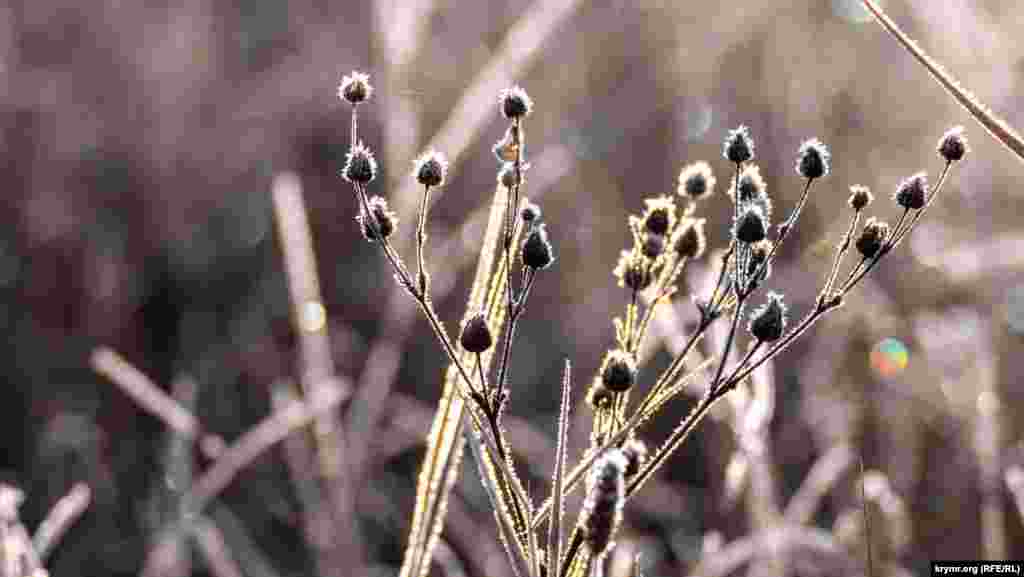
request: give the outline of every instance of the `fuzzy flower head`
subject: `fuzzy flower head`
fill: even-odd
[[[377,170],[377,164],[370,149],[360,142],[351,147],[346,157],[346,162],[342,172],[343,178],[347,181],[356,184],[366,185],[375,178]]]
[[[518,86],[514,86],[501,91],[499,100],[501,105],[502,113],[505,118],[512,119],[523,118],[527,116],[532,112],[533,102],[524,89]]]
[[[704,231],[705,219],[701,218],[697,219],[687,218],[680,225],[677,229],[673,241],[673,249],[680,258],[696,259],[702,256],[706,247],[706,236]]]
[[[828,175],[830,171],[830,167],[831,155],[827,147],[819,140],[815,138],[806,141],[799,147],[796,164],[796,170],[800,175],[809,180],[823,177]]]
[[[364,238],[373,243],[381,238],[385,239],[389,238],[397,227],[398,219],[397,215],[389,209],[386,199],[380,196],[374,196],[367,201],[369,212],[369,216],[364,211],[356,218]]]
[[[654,276],[649,265],[649,260],[638,251],[623,250],[613,273],[618,282],[618,286],[638,291],[646,289],[654,281]]]
[[[606,352],[600,371],[602,385],[610,390],[619,393],[627,391],[636,383],[637,375],[637,366],[631,354],[621,350],[614,350]]]
[[[614,535],[622,520],[625,497],[625,472],[629,465],[628,459],[620,449],[609,449],[595,461],[588,475],[587,484],[587,495],[582,508],[579,525],[585,541],[594,558],[599,557],[610,548]]]
[[[746,274],[750,281],[754,286],[758,286],[770,276],[771,272],[771,262],[766,262],[770,253],[772,245],[771,241],[766,239],[751,245],[750,255],[747,264]],[[761,271],[757,278],[753,276]]]
[[[481,311],[466,321],[462,329],[460,336],[460,343],[465,350],[472,353],[481,353],[489,349],[493,344],[493,337],[485,316]]]
[[[956,162],[962,159],[970,149],[964,135],[964,126],[955,126],[947,131],[939,141],[937,148],[938,154],[948,162]]]
[[[739,164],[754,159],[754,143],[750,135],[749,127],[741,125],[735,129],[729,131],[723,145],[723,155],[725,159],[735,164]]]
[[[894,197],[897,203],[904,208],[917,210],[924,207],[926,200],[928,186],[926,173],[920,172],[907,178],[900,184]]]
[[[750,244],[758,242],[766,238],[767,234],[768,224],[767,218],[765,217],[763,209],[756,205],[752,204],[743,209],[734,226],[733,234],[735,238],[741,242]]]
[[[784,332],[787,322],[787,308],[780,293],[770,292],[767,295],[767,302],[760,307],[752,311],[750,323],[748,328],[753,336],[760,341],[769,343],[778,340]]]
[[[848,203],[855,211],[859,212],[868,206],[873,200],[873,195],[867,186],[859,185],[852,185],[850,188],[851,194],[849,198]]]
[[[694,201],[708,197],[713,193],[716,180],[708,163],[703,161],[699,161],[685,166],[680,172],[678,179],[677,195],[687,197]]]
[[[658,197],[645,199],[646,208],[642,215],[641,221],[642,227],[645,231],[658,235],[666,235],[671,231],[675,224],[676,218],[676,208],[673,199],[668,196],[664,195]]]
[[[887,223],[876,218],[872,217],[867,220],[859,237],[854,244],[863,257],[869,259],[875,257],[882,248],[889,235],[890,229]]]
[[[349,75],[343,77],[338,89],[338,97],[354,105],[358,104],[369,99],[372,94],[373,89],[369,81],[369,75],[355,71]]]
[[[414,174],[418,182],[424,186],[435,187],[443,185],[446,180],[449,163],[441,153],[431,149],[425,152],[414,161]]]
[[[552,246],[548,238],[544,223],[540,223],[531,228],[522,246],[522,261],[526,266],[535,271],[546,269],[552,264],[555,258]]]

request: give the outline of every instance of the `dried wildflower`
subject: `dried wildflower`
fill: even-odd
[[[762,208],[756,205],[750,205],[743,209],[734,226],[733,234],[736,239],[742,242],[750,244],[758,242],[766,238],[768,225]]]
[[[596,379],[587,393],[586,401],[594,410],[598,410],[610,408],[614,397],[614,393],[604,386],[600,379]]]
[[[435,187],[443,185],[446,179],[448,167],[448,162],[442,154],[434,150],[428,150],[414,161],[414,174],[418,182],[425,186]]]
[[[363,236],[368,240],[372,242],[378,240],[377,230],[382,238],[386,239],[392,235],[397,225],[398,219],[396,214],[389,209],[386,199],[380,196],[374,196],[367,201],[370,216],[372,217],[367,218],[367,214],[363,212],[355,218],[360,225]],[[374,230],[375,223],[377,231]]]
[[[522,88],[518,86],[514,86],[510,88],[502,90],[500,97],[500,102],[503,114],[505,118],[512,119],[520,118],[528,116],[532,110],[533,104],[532,100]]]
[[[677,254],[681,257],[692,259],[700,258],[705,250],[706,244],[706,237],[704,231],[705,218],[695,219],[687,218],[678,228],[674,237],[673,248]]]
[[[703,161],[699,161],[685,166],[681,171],[678,177],[678,181],[677,194],[688,197],[693,200],[698,200],[710,196],[713,192],[716,180],[708,163]]]
[[[766,261],[771,250],[772,245],[771,241],[763,240],[751,245],[750,255],[748,260],[746,273],[748,277],[752,277],[761,268],[762,264]],[[766,280],[771,275],[771,263],[767,262],[758,278],[751,278],[751,282],[756,286]]]
[[[625,471],[628,465],[627,459],[619,449],[610,449],[595,461],[588,476],[588,490],[581,514],[579,525],[587,545],[593,556],[598,557],[602,555],[609,549],[614,535],[622,519],[622,511],[625,499]]]
[[[546,231],[545,225],[542,223],[531,228],[522,246],[522,262],[528,267],[536,271],[548,268],[554,260],[554,255],[552,246],[548,239]]]
[[[957,126],[948,130],[939,141],[937,148],[938,154],[948,162],[956,162],[961,160],[969,150],[966,137],[963,135],[964,130],[964,126]]]
[[[663,195],[658,197],[645,199],[646,208],[643,213],[641,220],[641,225],[644,230],[659,235],[667,235],[674,225],[676,220],[675,209],[675,203],[671,197]]]
[[[523,221],[529,225],[536,222],[541,218],[542,214],[540,207],[536,204],[528,201],[521,211],[520,216]]]
[[[867,220],[860,236],[855,243],[856,248],[864,258],[872,258],[879,252],[889,236],[889,225],[885,222],[873,217]]]
[[[468,319],[462,329],[460,336],[460,343],[465,350],[472,353],[481,353],[489,349],[493,344],[493,338],[484,313],[481,312]]]
[[[619,393],[627,391],[635,384],[637,376],[637,367],[632,355],[625,351],[619,350],[613,350],[606,353],[600,370],[601,382],[607,389]]]
[[[781,338],[787,323],[787,308],[783,302],[781,293],[769,292],[767,296],[767,302],[752,312],[749,327],[751,334],[758,340],[764,342],[773,342]]]
[[[656,259],[664,253],[666,246],[666,238],[663,234],[645,233],[643,237],[643,241],[641,250],[644,256],[652,260]]]
[[[729,131],[723,146],[723,157],[736,165],[754,159],[754,144],[747,126],[741,125],[735,129]]]
[[[346,162],[342,172],[343,177],[347,182],[366,185],[375,178],[377,170],[377,164],[371,151],[361,141],[351,147],[346,157]]]
[[[796,164],[796,169],[799,174],[805,178],[810,179],[820,178],[828,175],[830,171],[830,165],[831,155],[827,147],[819,140],[815,138],[806,141],[799,147]]]
[[[741,171],[738,181],[739,198],[741,203],[751,202],[763,196],[767,196],[765,181],[761,175],[759,166],[752,164],[748,164]],[[735,203],[736,195],[736,186],[734,185],[729,188],[728,194]]]
[[[627,465],[624,474],[627,479],[639,472],[640,468],[646,460],[648,453],[646,445],[641,441],[634,438],[625,443],[621,449],[627,460]]]
[[[869,205],[873,200],[873,195],[868,187],[861,185],[854,185],[850,187],[851,194],[849,198],[848,203],[854,210],[859,212]]]
[[[926,201],[927,191],[927,175],[923,172],[919,172],[907,178],[900,184],[894,197],[897,203],[901,206],[908,209],[920,209],[924,207]]]
[[[612,274],[618,279],[618,286],[638,291],[646,289],[653,281],[653,276],[648,265],[649,261],[641,254],[635,251],[624,250],[620,255],[619,260]]]
[[[338,89],[338,97],[354,105],[358,104],[369,99],[372,94],[373,89],[369,82],[369,75],[355,71],[349,75],[343,77]]]

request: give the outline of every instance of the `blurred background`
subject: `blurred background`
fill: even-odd
[[[761,403],[759,423],[744,425],[742,398],[704,425],[629,509],[611,570],[618,575],[637,552],[646,575],[831,574],[831,558],[862,563],[860,459],[868,473],[876,562],[888,572],[927,575],[929,559],[1022,558],[1022,429],[1012,417],[1024,402],[1024,234],[1024,164],[991,140],[853,0],[749,1],[723,4],[612,0],[491,0],[90,2],[38,0],[0,4],[0,169],[5,193],[0,201],[0,323],[3,329],[0,479],[25,491],[20,518],[31,530],[77,481],[90,485],[93,502],[47,560],[52,575],[223,575],[181,516],[181,495],[210,461],[88,365],[95,347],[111,346],[194,414],[207,430],[230,443],[271,412],[296,376],[296,342],[270,192],[274,176],[290,170],[302,180],[336,371],[353,393],[335,414],[344,429],[348,501],[341,574],[396,575],[411,520],[416,475],[442,379],[442,354],[427,325],[394,283],[382,254],[358,235],[352,189],[337,176],[349,144],[350,107],[335,95],[342,74],[369,72],[375,94],[360,110],[360,137],[375,151],[382,170],[369,191],[387,196],[402,220],[398,244],[409,259],[417,198],[409,164],[429,143],[452,158],[451,177],[431,211],[429,257],[437,282],[436,306],[451,332],[461,319],[480,233],[479,212],[490,204],[497,167],[490,148],[506,127],[496,104],[498,90],[519,82],[537,103],[527,123],[528,196],[539,200],[559,258],[538,280],[515,347],[509,429],[522,472],[536,499],[547,495],[561,360],[572,357],[578,401],[614,336],[611,320],[628,302],[610,272],[630,239],[625,216],[643,209],[643,198],[675,190],[677,172],[687,161],[708,160],[719,178],[718,194],[700,207],[714,247],[723,247],[729,210],[720,142],[728,128],[749,124],[777,214],[787,214],[800,194],[794,154],[804,138],[819,137],[833,150],[834,172],[819,183],[769,282],[801,316],[810,306],[847,221],[847,189],[861,183],[876,191],[869,215],[898,217],[891,195],[900,180],[921,169],[938,178],[937,139],[952,125],[965,124],[972,149],[918,229],[848,301],[774,362],[748,397]],[[202,523],[219,531],[221,549],[241,574],[271,577],[323,573],[301,481],[284,445],[258,456],[208,507]],[[1024,5],[1013,0],[888,0],[890,15],[985,102],[1015,126],[1024,126],[1024,44],[1017,39]],[[476,469],[468,464],[456,488],[433,575],[510,575]],[[658,443],[688,407],[680,400],[644,434]],[[586,445],[588,408],[576,406],[571,457]],[[773,532],[783,511],[808,531]],[[675,302],[677,315],[692,319],[693,307],[685,294]],[[790,516],[787,507],[798,493],[808,511]],[[153,552],[166,542],[175,544],[161,565]],[[668,353],[655,346],[652,367],[664,366]]]

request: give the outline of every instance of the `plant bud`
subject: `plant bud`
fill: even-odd
[[[957,126],[948,130],[939,141],[937,148],[938,154],[948,162],[956,162],[961,160],[969,150],[966,137],[963,134],[964,130],[964,126]]]
[[[859,212],[869,205],[873,200],[873,195],[868,187],[861,185],[854,185],[850,187],[851,194],[849,198],[848,203],[855,211]]]
[[[712,195],[716,180],[707,162],[700,161],[686,166],[681,171],[678,177],[677,195],[688,197],[695,201],[706,197]]]
[[[541,223],[536,226],[531,228],[523,244],[522,251],[522,262],[528,267],[536,271],[548,268],[554,260],[553,248],[550,243],[546,232],[545,225]]]
[[[356,218],[364,238],[372,242],[379,240],[377,233],[374,229],[374,223],[383,240],[389,238],[397,226],[398,219],[395,213],[389,209],[386,199],[379,196],[374,196],[368,200],[369,216],[364,211]]]
[[[532,110],[533,104],[532,100],[522,88],[518,86],[514,86],[510,88],[502,90],[500,97],[500,101],[504,117],[510,119],[521,118],[529,115]]]
[[[346,157],[346,162],[342,172],[343,178],[348,182],[365,185],[372,181],[376,177],[377,164],[370,150],[361,142],[360,142],[351,147]]]
[[[369,82],[369,75],[354,71],[349,76],[344,76],[338,89],[339,98],[355,105],[367,100],[371,95],[373,89]]]
[[[811,179],[820,178],[827,175],[830,171],[830,166],[831,154],[825,145],[817,139],[811,139],[804,142],[799,148],[796,165],[797,172],[806,179]]]
[[[909,177],[900,184],[895,195],[895,199],[898,204],[904,208],[917,210],[924,207],[926,200],[928,184],[926,175],[923,171]]]
[[[692,259],[700,258],[705,250],[706,244],[706,237],[704,231],[705,218],[699,219],[686,219],[676,232],[673,247],[676,253],[681,257]]]
[[[425,186],[435,187],[440,186],[445,183],[448,167],[448,162],[442,154],[433,150],[428,150],[414,161],[414,173],[416,178],[419,183]]]
[[[754,204],[745,208],[736,222],[733,233],[736,239],[742,242],[750,244],[758,242],[766,238],[767,232],[767,226],[763,210]]]
[[[631,354],[621,350],[614,350],[606,353],[600,372],[602,384],[609,390],[619,393],[627,391],[635,384],[637,376],[637,367]]]
[[[763,305],[752,312],[749,327],[751,334],[760,341],[769,343],[778,340],[784,332],[787,322],[787,309],[782,300],[782,295],[774,292],[767,293],[768,301]]]
[[[723,157],[736,165],[754,159],[754,144],[747,126],[741,125],[737,128],[729,131],[725,140],[723,147]]]
[[[864,258],[872,258],[879,252],[886,241],[889,234],[889,225],[885,222],[872,217],[867,220],[860,236],[855,243],[856,248]]]

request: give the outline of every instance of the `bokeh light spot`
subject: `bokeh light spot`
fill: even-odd
[[[887,378],[894,377],[906,369],[909,359],[909,352],[904,343],[895,338],[886,338],[879,342],[870,353],[870,362],[873,369],[878,375]]]
[[[324,327],[326,323],[326,312],[322,303],[314,301],[308,301],[302,306],[301,325],[303,331],[312,333],[321,331]]]

